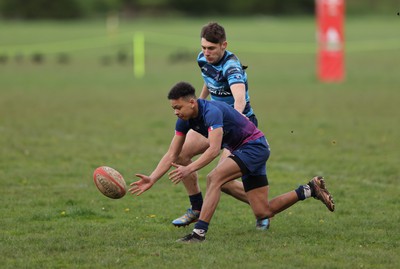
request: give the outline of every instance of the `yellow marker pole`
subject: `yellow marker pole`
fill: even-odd
[[[134,34],[133,41],[133,67],[134,77],[136,78],[140,78],[144,77],[145,73],[145,41],[144,34],[141,32],[137,32]]]

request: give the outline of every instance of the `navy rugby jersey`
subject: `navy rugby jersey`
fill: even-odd
[[[223,136],[221,148],[226,148],[232,152],[242,145],[249,141],[251,141],[264,136],[264,134],[250,121],[226,103],[198,99],[197,101],[199,110],[196,118],[187,120],[177,119],[175,130],[175,135],[184,135],[191,129],[201,134],[208,139],[208,132],[214,129],[222,127],[223,129]]]
[[[221,60],[215,64],[211,64],[207,62],[203,52],[200,52],[197,59],[198,64],[201,70],[202,76],[211,96],[211,100],[226,102],[233,107],[234,105],[234,98],[230,89],[230,86],[237,83],[244,83],[246,91],[245,97],[246,99],[246,106],[243,112],[248,118],[254,114],[249,102],[250,98],[248,92],[248,88],[247,75],[242,66],[238,58],[231,52],[226,50]]]

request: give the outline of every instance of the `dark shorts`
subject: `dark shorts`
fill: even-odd
[[[258,126],[258,121],[255,114],[254,114],[249,117],[248,118],[250,121],[254,123],[257,128]]]
[[[266,163],[270,155],[270,148],[268,143],[265,137],[262,137],[255,140],[246,143],[236,150],[232,152],[231,158],[238,164],[241,169],[242,173],[242,179],[244,187],[246,192],[252,189],[268,185],[266,167]]]

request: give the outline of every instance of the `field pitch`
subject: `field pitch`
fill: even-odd
[[[41,22],[1,22],[0,27],[0,169],[1,190],[0,247],[1,251],[0,268],[322,268],[399,268],[400,176],[399,166],[400,38],[394,35],[400,29],[399,18],[394,17],[353,17],[346,20],[346,80],[341,84],[323,84],[315,78],[315,23],[312,18],[174,19],[142,19],[131,22],[121,21],[118,31],[108,33],[102,21],[61,23]],[[150,173],[167,149],[174,132],[175,117],[166,96],[171,86],[181,80],[191,82],[199,91],[202,82],[195,58],[200,49],[199,30],[208,20],[216,20],[226,27],[229,48],[247,65],[252,102],[262,130],[271,144],[272,154],[267,166],[271,197],[292,190],[315,175],[323,175],[336,203],[336,212],[330,213],[321,202],[312,199],[302,202],[274,217],[269,232],[255,231],[253,214],[248,206],[224,194],[212,221],[206,243],[195,245],[178,244],[175,240],[191,231],[192,227],[177,229],[169,223],[184,212],[189,204],[182,185],[173,186],[165,176],[151,190],[139,197],[126,196],[118,200],[107,199],[97,190],[92,179],[93,170],[100,165],[110,166],[121,172],[128,184],[135,180],[134,173]],[[145,34],[146,72],[142,79],[135,78],[132,68],[132,36],[139,31]],[[205,176],[211,170],[210,166],[198,172],[205,193]]]

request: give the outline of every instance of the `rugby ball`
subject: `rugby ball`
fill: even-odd
[[[99,191],[106,196],[113,199],[118,199],[123,197],[126,193],[126,184],[124,179],[122,175],[116,170],[110,167],[106,166],[102,166],[95,169],[93,176],[94,182]]]

